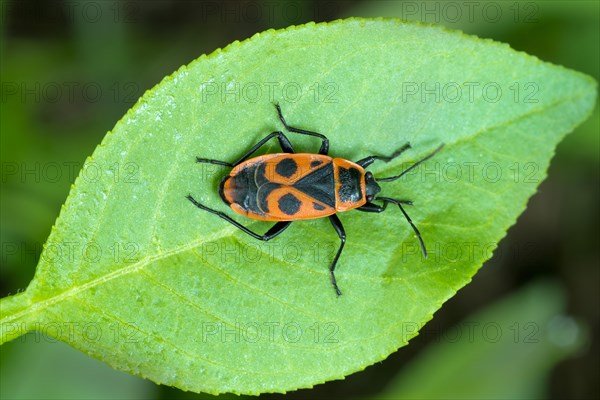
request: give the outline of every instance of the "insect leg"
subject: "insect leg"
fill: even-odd
[[[367,212],[380,213],[384,211],[387,207],[388,203],[384,202],[383,206],[378,205],[370,202],[367,202],[362,206],[356,209],[359,211]],[[413,203],[412,201],[406,200],[397,200],[399,203],[408,205],[412,205]]]
[[[239,164],[248,159],[255,152],[268,141],[276,136],[283,152],[288,153],[294,153],[294,150],[290,142],[282,131],[275,131],[270,134],[264,138],[256,144],[238,160],[234,163],[230,163],[218,160],[208,159],[201,158],[197,157],[196,161],[202,163],[208,163],[227,166],[230,167],[234,167]]]
[[[275,102],[275,106],[277,110],[279,118],[285,127],[288,131],[306,135],[318,137],[322,140],[322,144],[319,150],[318,154],[328,155],[329,146],[329,139],[325,135],[315,132],[297,128],[288,125],[284,117],[283,117],[281,109],[279,104]]]
[[[191,202],[197,207],[203,210],[211,213],[216,215],[235,226],[247,234],[259,240],[266,241],[270,240],[282,233],[291,223],[293,221],[284,221],[278,222],[269,229],[266,233],[262,235],[255,232],[251,230],[234,220],[230,217],[223,213],[203,205],[195,200],[191,195],[188,195],[187,198]]]
[[[376,160],[380,160],[386,162],[386,163],[401,155],[405,151],[411,148],[410,144],[407,143],[389,157],[383,156],[379,156],[375,155],[366,157],[356,162],[358,164],[364,168],[368,167],[371,164]]]
[[[336,214],[332,214],[329,218],[341,241],[340,247],[339,248],[330,267],[331,281],[338,297],[342,294],[338,287],[335,276],[334,272],[336,265],[344,247],[346,240],[346,236],[345,231],[341,222],[339,218]]]
[[[411,226],[418,238],[424,257],[427,258],[427,251],[423,240],[419,231],[416,227],[411,219],[406,212],[402,206],[402,204],[409,205],[413,205],[412,201],[395,199],[386,197],[378,197],[375,199],[383,201],[383,207],[369,202],[362,206],[356,210],[367,212],[374,212],[378,213],[382,212],[386,209],[388,204],[397,204],[407,221]]]

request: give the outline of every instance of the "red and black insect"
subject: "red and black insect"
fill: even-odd
[[[411,146],[407,143],[389,157],[372,155],[355,162],[328,156],[329,140],[322,134],[289,126],[283,116],[280,107],[275,104],[279,118],[288,131],[320,138],[322,142],[318,154],[304,153],[295,153],[292,145],[283,132],[275,131],[260,141],[234,163],[211,159],[197,158],[197,162],[221,165],[233,168],[221,181],[219,187],[220,198],[235,212],[252,219],[276,222],[265,234],[261,235],[249,229],[225,214],[197,202],[190,194],[186,197],[198,208],[215,214],[256,239],[268,241],[282,233],[295,220],[328,217],[340,239],[341,243],[330,266],[331,282],[338,296],[342,294],[336,282],[334,271],[346,241],[346,235],[342,224],[336,213],[356,209],[360,211],[380,213],[390,204],[397,204],[417,236],[423,253],[427,257],[426,247],[420,233],[401,205],[411,205],[412,201],[377,196],[381,189],[377,182],[395,181],[442,149],[443,145],[396,176],[375,179],[371,173],[364,169],[377,160],[388,162],[397,157]],[[256,151],[272,138],[277,138],[283,153],[268,154],[250,158]],[[382,201],[382,205],[374,204],[374,200]]]

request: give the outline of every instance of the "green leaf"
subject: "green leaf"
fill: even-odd
[[[128,374],[113,370],[109,366],[49,337],[42,335],[38,332],[32,332],[17,340],[3,345],[0,355],[0,361],[4,367],[0,369],[0,378],[2,382],[0,389],[0,396],[4,399],[78,399],[82,400],[115,399],[146,399],[157,398],[158,387],[149,382]]]
[[[377,399],[519,399],[548,398],[548,380],[551,369],[557,364],[583,347],[589,341],[586,327],[579,324],[571,317],[564,314],[566,303],[563,290],[555,283],[538,281],[466,318],[455,326],[439,334],[436,338],[414,361],[410,362]]]
[[[32,283],[25,292],[2,300],[2,343],[36,328],[119,369],[185,390],[242,393],[283,392],[341,378],[383,359],[406,343],[446,300],[469,281],[522,211],[545,174],[556,144],[589,114],[597,95],[593,79],[512,50],[508,46],[431,26],[380,19],[351,19],[325,24],[310,24],[279,31],[267,31],[192,62],[147,92],[107,136],[85,164],[48,239]],[[388,155],[409,141],[414,148],[389,164],[377,162],[371,168],[376,177],[394,175],[445,142],[443,151],[399,181],[383,184],[383,195],[415,201],[408,211],[422,233],[430,258],[422,258],[416,237],[397,207],[378,215],[349,212],[341,215],[348,239],[336,273],[343,296],[336,298],[327,271],[339,241],[328,220],[296,222],[281,236],[267,243],[256,241],[215,216],[197,209],[184,198],[190,193],[202,203],[234,215],[220,200],[216,187],[226,168],[195,163],[195,156],[233,161],[271,131],[282,129],[271,102],[279,100],[289,124],[329,135],[332,155],[354,160],[373,154]],[[316,151],[319,141],[289,133],[297,151]],[[261,233],[271,224],[233,217]],[[271,152],[279,150],[273,142],[265,150]]]

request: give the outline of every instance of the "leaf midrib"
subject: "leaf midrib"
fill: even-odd
[[[197,239],[167,251],[147,257],[138,262],[99,277],[83,284],[64,291],[52,297],[37,301],[24,310],[0,319],[0,323],[9,323],[29,314],[40,311],[60,301],[97,286],[120,277],[145,268],[149,264],[180,253],[191,250],[199,246],[208,241],[212,241],[227,237],[235,230],[232,228],[226,228],[210,236]],[[537,114],[542,113],[546,110],[563,103],[584,97],[587,91],[580,91],[573,95],[565,98],[559,97],[554,101],[542,107],[533,108],[522,114],[493,126],[482,128],[470,135],[458,138],[451,143],[445,145],[452,145],[472,139],[490,130],[503,127]]]

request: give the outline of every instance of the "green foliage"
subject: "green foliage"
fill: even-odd
[[[581,348],[588,338],[585,329],[573,319],[562,314],[566,307],[565,295],[558,285],[543,281],[533,284],[466,318],[460,323],[437,337],[438,341],[431,344],[413,361],[407,365],[387,389],[376,399],[432,399],[453,398],[468,399],[503,398],[508,399],[547,398],[547,380],[552,367]]]
[[[2,343],[36,328],[124,371],[191,391],[250,393],[281,392],[341,378],[383,359],[406,343],[446,300],[469,281],[522,211],[545,174],[556,144],[589,114],[596,98],[595,83],[588,77],[511,50],[508,46],[435,27],[390,20],[351,19],[327,24],[310,24],[279,31],[268,31],[192,62],[147,92],[107,136],[85,164],[46,243],[34,280],[25,292],[2,300]],[[375,176],[394,175],[444,142],[446,148],[421,169],[383,187],[383,195],[415,200],[409,212],[424,236],[431,256],[423,260],[416,238],[397,208],[377,216],[352,212],[341,216],[349,240],[338,266],[337,280],[344,295],[337,299],[331,287],[327,268],[339,241],[327,220],[298,222],[271,243],[259,243],[213,215],[199,211],[184,198],[189,192],[202,202],[227,212],[215,189],[224,170],[194,163],[194,156],[233,160],[271,131],[281,129],[271,101],[279,101],[289,124],[326,133],[331,140],[331,155],[355,160],[371,154],[388,155],[409,140],[413,147],[402,160],[372,166]],[[298,151],[315,151],[316,140],[290,135]],[[270,224],[251,222],[252,230],[264,231]]]
[[[0,396],[4,399],[87,399],[93,400],[104,399],[149,399],[155,394],[157,386],[131,375],[113,370],[109,366],[82,353],[39,332],[31,332],[17,340],[4,344],[0,353],[0,360],[7,366],[1,369],[2,386],[0,384]]]

